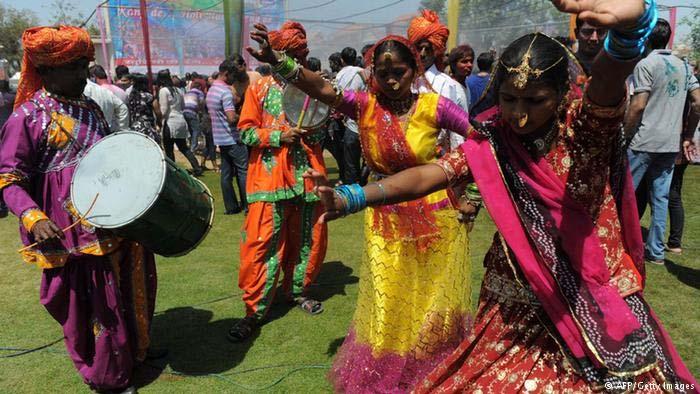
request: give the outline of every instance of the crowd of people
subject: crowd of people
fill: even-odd
[[[576,42],[535,33],[522,36],[500,51],[476,52],[466,43],[447,51],[449,32],[436,13],[426,10],[411,20],[405,36],[391,35],[360,49],[347,47],[328,57],[329,71],[310,55],[304,26],[290,20],[273,32],[261,23],[251,27],[251,38],[258,45],[246,51],[262,65],[253,72],[239,53],[223,61],[214,75],[188,74],[181,78],[161,69],[150,87],[149,77],[118,65],[113,79],[94,61],[94,50],[87,31],[69,26],[31,28],[21,37],[25,55],[20,85],[15,98],[1,82],[0,196],[19,219],[24,260],[42,267],[41,302],[63,328],[68,352],[87,385],[100,392],[135,392],[132,375],[138,363],[157,354],[150,348],[149,328],[156,297],[155,256],[135,240],[125,240],[87,223],[71,226],[79,217],[69,198],[74,167],[88,149],[109,133],[131,130],[150,136],[173,161],[175,145],[188,162],[193,176],[201,176],[208,160],[219,171],[225,215],[245,213],[237,267],[245,314],[226,334],[232,342],[248,341],[262,327],[279,289],[290,303],[312,316],[323,312],[323,305],[307,291],[322,269],[328,243],[328,222],[363,210],[365,243],[355,315],[328,377],[337,392],[621,392],[641,385],[649,391],[698,392],[700,387],[681,360],[663,326],[644,299],[645,263],[664,265],[665,252],[682,253],[683,216],[681,189],[684,170],[695,154],[693,136],[700,118],[700,85],[689,64],[666,49],[672,33],[668,22],[658,18],[655,0],[615,0],[585,3],[561,0],[551,2],[561,11],[577,14]],[[477,311],[472,311],[469,236],[481,207],[486,207],[498,230],[484,261],[485,270]],[[282,96],[290,84],[332,109],[323,126],[308,130],[287,120]],[[337,184],[329,184],[323,150],[328,150],[340,168]],[[644,242],[639,219],[649,204],[652,224]],[[663,240],[668,212],[672,223],[668,243]]]

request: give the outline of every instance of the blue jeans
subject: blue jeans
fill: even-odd
[[[246,188],[246,182],[248,163],[248,151],[246,146],[241,143],[232,145],[219,146],[221,157],[221,175],[220,180],[225,208],[227,212],[247,209]],[[235,175],[240,195],[240,207],[236,197],[233,185],[233,178]]]
[[[647,185],[649,201],[651,208],[651,219],[645,247],[646,258],[653,259],[664,259],[664,235],[666,227],[669,194],[677,153],[659,153],[635,151],[630,149],[628,153],[629,162],[635,188],[639,186],[646,174],[648,181]]]
[[[197,115],[189,112],[183,112],[183,114],[189,129],[191,137],[190,146],[192,152],[196,152],[199,142],[199,136],[201,133],[201,128],[199,119]]]

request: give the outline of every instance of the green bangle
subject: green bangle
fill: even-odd
[[[297,64],[295,60],[289,56],[285,55],[285,57],[278,64],[274,66],[274,71],[281,76],[286,79],[290,77],[293,74],[297,67]]]

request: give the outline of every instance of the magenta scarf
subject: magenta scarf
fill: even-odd
[[[544,158],[534,160],[506,125],[497,121],[495,128],[475,131],[462,146],[470,169],[481,192],[486,206],[498,229],[515,256],[516,263],[573,357],[594,370],[603,370],[613,375],[636,374],[647,370],[657,362],[657,350],[662,349],[674,374],[678,374],[686,381],[694,382],[660,325],[639,295],[624,299],[609,282],[610,276],[593,220],[586,209],[567,195],[565,186]],[[625,246],[643,276],[643,246],[630,174],[627,165],[622,162],[618,188],[618,206]],[[658,333],[650,326],[658,327]]]

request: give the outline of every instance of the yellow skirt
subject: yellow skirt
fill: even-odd
[[[436,351],[465,337],[471,308],[469,245],[466,226],[457,220],[458,211],[450,207],[433,211],[441,235],[424,251],[419,251],[414,242],[397,240],[387,241],[373,230],[373,209],[367,209],[365,220],[366,253],[360,269],[359,292],[353,325],[357,342],[369,344],[375,357],[388,352],[403,356],[409,353],[417,359],[430,358]]]

